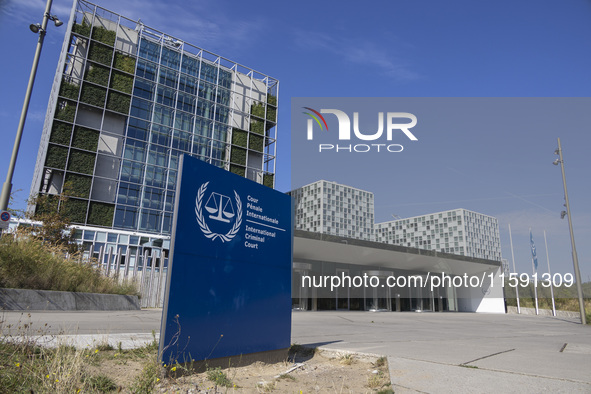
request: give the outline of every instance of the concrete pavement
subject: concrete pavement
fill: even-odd
[[[483,392],[591,392],[591,326],[584,327],[572,320],[533,316],[454,313],[380,313],[358,312],[294,312],[292,316],[292,343],[315,346],[328,349],[388,356],[392,382],[396,392]],[[0,319],[4,321],[2,329],[5,333],[7,324],[32,323],[33,331],[40,330],[53,341],[60,339],[83,346],[107,341],[115,348],[121,341],[123,348],[137,346],[152,340],[152,331],[158,332],[162,310],[143,310],[131,312],[31,312],[31,316],[13,312],[0,312]]]
[[[397,392],[471,393],[526,392],[591,392],[591,326],[584,327],[572,321],[546,317],[505,315],[456,313],[406,313],[323,312],[319,313],[293,313],[292,341],[301,344],[315,344],[325,348],[384,355],[388,356],[392,382]]]

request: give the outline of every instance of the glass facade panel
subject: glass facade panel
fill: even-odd
[[[163,47],[162,51],[161,60],[161,64],[176,70],[177,69],[179,68],[180,64],[180,60],[181,56],[179,52],[170,49],[165,47]]]
[[[146,185],[158,187],[165,188],[167,172],[165,168],[147,165],[146,167],[146,171],[144,183]]]
[[[140,224],[139,229],[145,231],[157,232],[160,231],[161,222],[162,218],[162,212],[159,211],[143,209],[140,216]]]
[[[160,45],[151,41],[145,39],[140,39],[140,43],[138,56],[155,62],[159,62],[160,50]]]
[[[182,60],[181,71],[184,73],[189,74],[193,76],[199,76],[200,61],[197,59],[187,54],[183,54]]]

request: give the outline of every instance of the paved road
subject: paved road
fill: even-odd
[[[431,393],[472,392],[494,393],[503,392],[591,392],[591,328],[566,319],[530,316],[451,313],[379,313],[357,312],[293,312],[292,343],[319,346],[324,348],[388,356],[392,381],[396,392],[427,392]],[[32,336],[40,331],[73,341],[80,345],[108,341],[115,347],[119,341],[126,347],[137,346],[152,339],[152,331],[159,331],[161,310],[144,310],[135,312],[32,312],[30,317],[26,314],[11,312],[0,313],[5,333],[7,324],[32,323]]]

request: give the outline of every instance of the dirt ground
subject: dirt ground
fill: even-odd
[[[165,378],[157,384],[155,392],[168,393],[192,393],[199,394],[230,393],[266,393],[270,392],[285,393],[391,393],[387,361],[383,358],[334,352],[306,350],[297,353],[284,362],[274,364],[256,363],[242,367],[212,370],[206,372],[175,378]]]

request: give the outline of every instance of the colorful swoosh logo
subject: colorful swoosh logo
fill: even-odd
[[[323,131],[323,127],[321,122],[320,121],[321,119],[328,132],[328,127],[326,122],[323,116],[317,111],[311,108],[307,107],[303,107],[303,108],[308,110],[314,113],[314,114],[307,112],[302,112],[305,114],[310,116],[317,122],[321,129]]]

